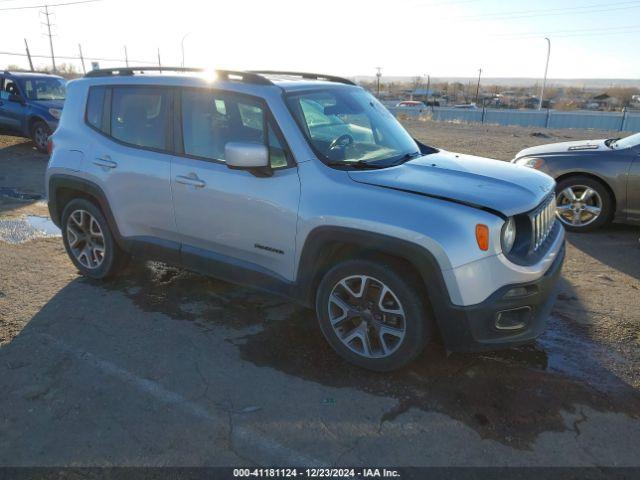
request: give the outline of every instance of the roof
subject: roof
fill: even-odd
[[[43,72],[32,72],[22,71],[0,70],[0,74],[10,75],[17,78],[22,78],[45,77],[49,77],[62,79],[63,77],[56,75]]]

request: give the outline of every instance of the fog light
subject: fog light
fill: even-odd
[[[525,327],[531,315],[531,306],[526,306],[513,309],[497,312],[495,326],[497,330],[518,330]]]
[[[516,297],[525,296],[529,293],[527,287],[515,287],[507,291],[503,298],[512,298]]]

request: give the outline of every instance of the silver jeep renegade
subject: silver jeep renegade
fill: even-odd
[[[65,248],[76,267],[87,277],[104,278],[115,273],[130,256],[159,260],[215,277],[284,295],[316,310],[321,331],[338,354],[356,365],[379,371],[395,370],[417,357],[426,345],[440,338],[448,350],[487,350],[530,342],[541,333],[554,299],[554,292],[564,256],[564,230],[555,215],[554,180],[541,172],[504,162],[442,151],[416,142],[374,97],[348,80],[331,76],[289,72],[205,72],[188,69],[122,69],[98,70],[68,84],[66,103],[60,125],[50,140],[52,152],[46,179],[51,217],[62,229]]]

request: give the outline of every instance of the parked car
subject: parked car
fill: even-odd
[[[65,98],[65,81],[62,77],[40,73],[5,71],[0,71],[0,129],[22,136],[31,138],[39,151],[46,152],[48,137],[57,127],[62,111]]]
[[[556,179],[557,209],[558,217],[569,231],[589,231],[605,225],[612,220],[632,224],[640,224],[640,132],[623,138],[617,138],[549,144],[525,149],[519,152],[511,162],[541,170]]]
[[[419,109],[421,111],[427,108],[427,106],[424,102],[418,101],[402,101],[398,103],[397,102],[396,107],[401,108]]]
[[[255,286],[315,308],[322,333],[334,349],[348,361],[371,370],[386,371],[399,368],[413,359],[439,336],[450,350],[488,350],[530,342],[543,331],[564,256],[564,230],[554,216],[554,180],[546,174],[506,163],[448,152],[417,143],[376,98],[347,79],[306,73],[217,71],[216,81],[191,70],[162,68],[162,75],[150,69],[125,68],[94,71],[68,84],[68,95],[60,126],[51,137],[52,153],[45,178],[51,219],[62,228],[64,245],[74,265],[84,275],[99,279],[115,274],[130,256],[160,260],[233,282]]]
[[[478,110],[478,108],[476,104],[474,103],[471,103],[467,104],[457,104],[452,107],[452,108],[457,109],[476,110]]]

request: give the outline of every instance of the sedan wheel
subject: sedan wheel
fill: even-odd
[[[584,175],[577,175],[565,178],[558,182],[556,189],[557,207],[557,216],[566,229],[575,232],[584,232],[596,229],[606,224],[614,217],[615,202],[608,188],[600,181]]]
[[[582,185],[573,185],[567,187],[561,191],[557,198],[557,210],[559,219],[566,225],[577,227],[584,227],[596,221],[600,216],[602,212],[603,202],[601,197],[596,190],[588,186]]]

